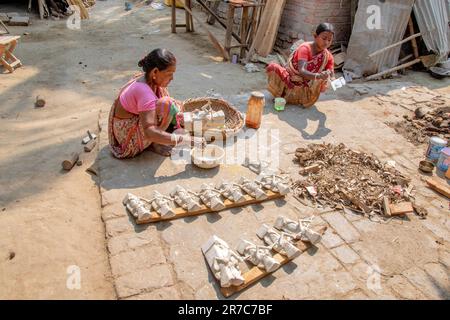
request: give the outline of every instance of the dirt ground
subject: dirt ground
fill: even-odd
[[[170,9],[156,10],[144,6],[125,13],[121,0],[99,1],[91,10],[91,19],[82,22],[80,31],[67,29],[66,21],[42,21],[34,17],[30,27],[10,27],[11,33],[23,35],[15,52],[25,65],[11,74],[0,74],[0,231],[0,299],[105,299],[130,298],[216,298],[220,295],[212,290],[213,280],[205,272],[204,260],[192,261],[188,254],[214,231],[218,234],[231,223],[227,218],[218,221],[201,219],[141,230],[134,228],[119,204],[125,192],[155,185],[168,190],[178,174],[181,181],[190,178],[189,173],[177,173],[179,169],[148,153],[135,161],[120,163],[110,157],[105,146],[105,118],[119,88],[137,71],[137,61],[154,47],[167,47],[177,55],[177,73],[169,89],[176,98],[183,99],[218,93],[243,107],[250,91],[265,89],[265,73],[246,73],[241,66],[220,62],[216,52],[198,25],[196,34],[186,34],[181,28],[177,34],[170,33]],[[400,232],[401,243],[394,247],[403,252],[397,259],[395,250],[386,250],[379,258],[384,269],[395,275],[387,292],[371,295],[354,283],[352,270],[362,262],[346,265],[345,259],[352,260],[342,247],[326,246],[315,261],[310,255],[299,263],[300,270],[306,270],[313,264],[319,272],[298,279],[306,282],[327,273],[340,283],[339,290],[327,290],[329,278],[317,283],[322,289],[304,294],[295,286],[289,291],[289,277],[283,275],[271,291],[267,283],[248,291],[242,298],[384,298],[447,298],[450,291],[448,282],[449,240],[448,201],[435,194],[423,192],[422,201],[433,204],[432,218],[425,229],[417,218]],[[285,133],[284,148],[294,148],[306,140],[349,143],[385,157],[399,157],[397,163],[417,180],[421,177],[414,170],[415,162],[425,150],[417,149],[385,125],[384,121],[400,119],[404,109],[379,106],[371,97],[375,91],[388,92],[404,85],[424,86],[442,94],[450,94],[450,81],[437,81],[422,73],[410,73],[405,77],[369,85],[374,91],[365,96],[358,96],[351,87],[342,90],[338,97],[332,93],[324,94],[317,106],[307,110],[291,109],[283,114],[266,113],[264,118],[267,125],[279,125]],[[161,283],[145,285],[146,278],[129,278],[134,263],[147,263],[146,257],[160,242],[162,258],[169,266],[162,263],[152,267],[153,274],[161,273]],[[66,172],[61,171],[61,162],[70,152],[82,150],[81,140],[89,129],[103,137],[94,152],[82,154],[84,164]],[[158,234],[156,243],[138,259],[139,251],[125,247],[135,234],[142,239]],[[376,237],[372,235],[364,243],[350,241],[352,249],[360,255],[376,252]],[[438,294],[417,275],[428,268],[438,276]],[[278,210],[274,207],[254,213],[257,218],[242,223],[242,227],[270,219]],[[70,266],[79,266],[81,286],[78,290],[68,288],[67,283],[71,276]],[[417,247],[405,241],[415,238],[410,233],[420,230],[426,244],[419,246],[425,253],[413,252]],[[193,243],[178,243],[176,233],[197,238]],[[332,225],[341,220],[332,213],[324,213],[323,219]],[[100,178],[84,171],[93,164],[100,167]],[[46,107],[39,109],[33,107],[37,95],[46,100]],[[197,183],[202,174],[194,172],[192,182]],[[286,168],[290,167],[287,151],[283,164]],[[234,175],[242,174],[241,168],[231,168]],[[376,134],[386,135],[384,141],[376,141]],[[409,260],[404,257],[413,253],[419,257]],[[390,225],[387,230],[394,232],[398,225]],[[367,226],[359,222],[361,235]],[[188,224],[200,231],[194,235]],[[407,290],[411,295],[395,294]],[[103,131],[98,133],[99,118]],[[215,174],[206,174],[205,178],[213,178]],[[237,227],[232,234],[243,231]],[[411,270],[416,264],[420,271]],[[383,151],[383,143],[390,143]],[[11,11],[21,12],[16,6]],[[446,268],[442,277],[441,266]]]

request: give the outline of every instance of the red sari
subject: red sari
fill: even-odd
[[[327,84],[325,80],[308,80],[301,76],[298,70],[298,64],[300,60],[307,60],[306,70],[313,73],[319,73],[325,70],[329,70],[333,71],[334,65],[334,60],[332,54],[326,49],[313,57],[312,52],[311,43],[303,43],[298,47],[290,57],[285,67],[281,66],[276,63],[271,63],[267,66],[266,71],[268,75],[268,89],[274,97],[284,97],[289,104],[297,104],[306,107],[310,107],[318,100],[320,93],[325,91]]]

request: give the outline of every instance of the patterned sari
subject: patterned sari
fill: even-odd
[[[125,119],[115,116],[115,109],[119,101],[120,94],[138,78],[136,77],[125,85],[121,90],[117,98],[111,108],[109,116],[108,129],[109,143],[112,154],[117,158],[130,158],[136,156],[150,146],[152,142],[145,137],[144,130],[137,114]],[[168,127],[173,117],[171,110],[173,110],[176,104],[175,100],[171,99],[166,88],[159,87],[157,91],[157,95],[159,98],[156,103],[156,110],[158,121],[158,127],[162,130],[166,130]]]
[[[299,60],[294,52],[290,57],[285,67],[281,66],[276,63],[271,63],[267,66],[266,71],[268,75],[268,91],[275,97],[284,97],[289,104],[301,105],[305,107],[311,107],[319,99],[320,93],[326,90],[326,80],[308,80],[301,76],[298,70],[298,64]],[[324,50],[307,62],[306,70],[310,72],[317,73],[324,71],[329,61],[331,54],[328,50]],[[296,51],[300,49],[303,46],[310,46],[306,43],[302,43]]]

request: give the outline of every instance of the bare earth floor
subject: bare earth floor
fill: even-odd
[[[82,23],[81,30],[68,30],[65,21],[34,21],[33,26],[11,28],[13,33],[31,32],[21,40],[16,52],[26,65],[12,74],[0,74],[0,147],[0,230],[0,298],[137,299],[223,299],[199,248],[214,233],[235,247],[240,237],[257,241],[255,232],[262,223],[272,224],[280,213],[295,218],[316,214],[315,224],[329,226],[322,243],[231,299],[450,299],[450,241],[449,200],[426,188],[416,167],[425,152],[425,145],[415,146],[386,125],[387,121],[400,120],[406,110],[400,106],[380,106],[374,99],[375,94],[386,94],[412,86],[426,87],[442,95],[450,96],[450,81],[437,81],[422,73],[412,73],[394,80],[367,83],[371,92],[360,97],[351,86],[323,96],[310,110],[289,105],[281,114],[273,111],[272,99],[265,89],[265,73],[246,73],[240,65],[217,62],[217,54],[199,25],[196,34],[170,33],[170,9],[153,10],[145,6],[125,13],[122,0],[99,1],[91,11],[91,19]],[[398,169],[413,179],[418,203],[428,209],[429,215],[425,221],[416,216],[377,223],[357,215],[330,210],[305,207],[292,197],[243,208],[154,224],[136,225],[120,203],[128,191],[149,198],[154,189],[166,194],[177,184],[198,189],[202,183],[256,175],[238,163],[206,171],[146,152],[132,160],[115,160],[108,151],[107,116],[118,89],[137,71],[137,61],[154,47],[167,47],[177,55],[177,72],[169,90],[175,98],[182,99],[218,93],[244,112],[250,91],[261,90],[266,94],[266,107],[260,137],[266,130],[276,136],[270,140],[270,148],[279,151],[280,168],[296,176],[299,168],[292,160],[296,148],[312,142],[344,143],[355,150],[373,153],[383,161],[395,160]],[[88,128],[95,131],[100,127],[98,150],[85,155],[84,164],[67,173],[60,171],[60,161],[71,151],[82,150],[81,140]],[[80,268],[81,289],[71,290],[67,287],[70,265]],[[47,106],[36,110],[32,105],[37,95],[46,98]],[[99,168],[99,176],[93,176],[84,171],[93,164]],[[257,135],[249,132],[250,141]],[[269,145],[260,143],[261,150]]]

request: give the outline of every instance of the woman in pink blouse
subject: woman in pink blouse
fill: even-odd
[[[171,148],[176,145],[185,144],[192,145],[196,144],[205,145],[204,138],[195,138],[188,135],[179,135],[168,132],[171,125],[178,129],[182,120],[182,104],[169,97],[167,87],[172,80],[176,69],[176,58],[169,50],[159,48],[152,51],[137,64],[145,71],[131,80],[121,90],[110,111],[108,131],[110,147],[113,155],[118,158],[128,158],[133,157],[149,147],[152,151],[169,157]]]

